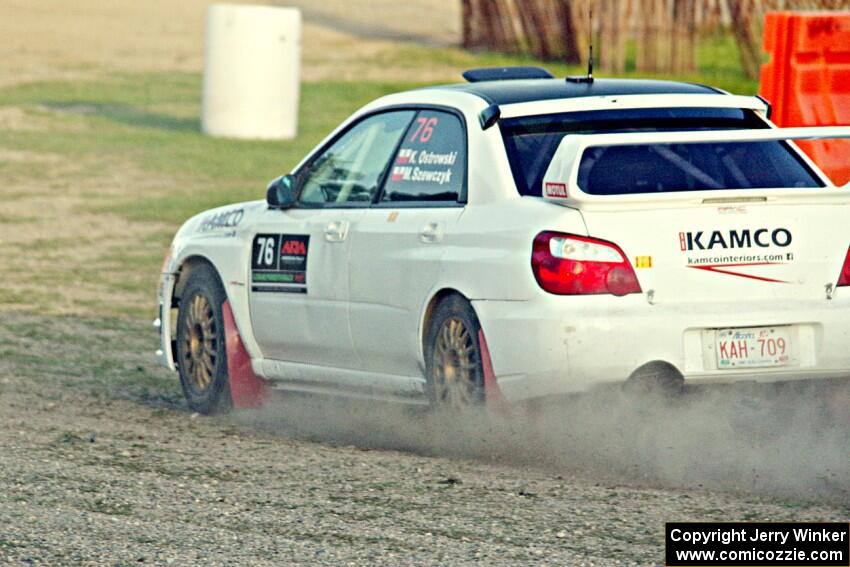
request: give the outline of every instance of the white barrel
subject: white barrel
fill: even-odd
[[[301,16],[299,9],[264,6],[216,4],[209,7],[207,12],[205,62],[202,108],[202,131],[210,136],[249,139],[288,139],[296,136],[300,85]]]

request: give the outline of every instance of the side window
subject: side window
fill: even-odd
[[[377,191],[381,177],[398,144],[416,111],[400,111],[378,114],[365,119],[354,126],[309,164],[303,174],[299,202],[307,205],[324,206],[344,205],[355,203],[371,203]]]
[[[394,162],[382,196],[382,202],[426,201],[456,202],[464,183],[466,163],[466,142],[464,129],[457,115],[445,112],[424,110],[419,112],[407,130]]]

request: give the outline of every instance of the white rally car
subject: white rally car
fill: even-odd
[[[582,391],[604,383],[658,382],[666,385],[849,377],[850,368],[850,190],[836,187],[790,139],[850,137],[850,128],[777,129],[768,121],[770,106],[758,97],[735,96],[706,86],[661,81],[558,79],[535,67],[467,71],[465,84],[426,88],[386,96],[360,109],[322,142],[290,173],[270,183],[266,199],[223,207],[196,215],[179,229],[164,265],[159,289],[162,366],[178,371],[190,407],[201,412],[260,404],[272,390],[344,395],[458,407],[485,402],[509,402]]]

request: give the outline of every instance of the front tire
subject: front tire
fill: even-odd
[[[226,299],[226,295],[215,271],[211,266],[201,265],[191,272],[180,299],[176,332],[178,368],[182,388],[189,407],[193,410],[205,414],[224,412],[231,408],[222,306]]]
[[[429,326],[425,343],[426,375],[429,396],[433,408],[458,413],[482,406],[485,400],[484,378],[479,340],[480,324],[470,304],[460,296],[454,295],[443,300],[437,305]]]

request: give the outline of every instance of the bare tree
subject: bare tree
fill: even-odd
[[[575,2],[568,0],[462,0],[462,26],[464,47],[472,49],[490,49],[507,53],[526,53],[548,60],[560,59],[574,64],[581,60],[580,50],[582,30],[575,24]]]
[[[730,30],[738,44],[743,72],[753,78],[757,77],[762,60],[761,39],[765,12],[770,10],[811,9],[850,9],[850,0],[462,0],[463,44],[466,48],[488,49],[509,53],[530,54],[545,60],[560,60],[575,64],[585,60],[590,34],[596,35],[601,68],[610,72],[621,73],[626,70],[626,48],[629,41],[634,40],[636,48],[635,66],[641,72],[655,72],[694,73],[697,69],[696,48],[699,35],[707,29],[723,26]],[[587,18],[590,6],[594,9],[595,30],[591,30]]]

